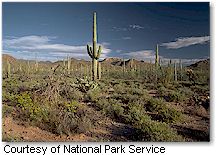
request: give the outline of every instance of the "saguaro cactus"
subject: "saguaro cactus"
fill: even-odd
[[[159,65],[159,58],[158,47],[158,43],[156,46],[155,60],[155,66],[158,67]]]
[[[39,65],[38,64],[37,53],[35,53],[35,70],[37,73],[39,66],[38,68]]]
[[[7,62],[7,77],[8,79],[11,75],[11,65],[8,59]]]
[[[123,56],[123,75],[124,75],[126,70],[125,68],[126,64],[125,66],[125,60]]]
[[[101,71],[102,73],[101,68],[101,64],[102,63],[98,62],[98,68],[97,73],[99,81],[101,78]]]
[[[182,60],[180,58],[179,62],[180,72],[180,79],[182,82],[183,75],[183,71]]]
[[[67,68],[68,74],[70,74],[71,64],[71,59],[68,55],[67,58]]]
[[[93,45],[92,49],[88,44],[87,47],[87,51],[89,55],[92,59],[92,79],[95,81],[97,78],[97,61],[99,58],[101,54],[101,47],[100,45],[97,49],[97,25],[96,16],[96,12],[94,12],[93,17],[93,35],[92,42],[93,40]]]
[[[177,81],[177,69],[176,60],[174,63],[174,80]]]

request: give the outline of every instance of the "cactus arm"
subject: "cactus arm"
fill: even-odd
[[[90,57],[93,59],[93,53],[92,49],[88,44],[87,47],[87,51]]]
[[[102,50],[101,46],[99,46],[96,59],[100,59],[99,58],[101,54]]]

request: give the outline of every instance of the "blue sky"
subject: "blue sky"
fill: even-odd
[[[10,54],[16,58],[29,59],[34,59],[36,55],[38,60],[49,60],[54,61],[65,58],[67,55],[79,59],[90,59],[86,50],[86,45],[92,43],[92,16],[94,11],[97,11],[98,43],[103,46],[103,52],[100,59],[108,57],[117,57],[134,58],[147,61],[154,60],[154,51],[157,43],[159,46],[159,53],[162,60],[177,59],[182,59],[186,61],[208,58],[210,54],[210,20],[209,3],[146,3],[79,3],[8,3],[3,3],[2,9],[3,13],[3,53]]]

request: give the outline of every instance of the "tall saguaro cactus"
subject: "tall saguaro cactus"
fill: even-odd
[[[93,40],[93,45],[92,49],[88,44],[87,47],[87,51],[89,55],[92,59],[92,79],[95,81],[97,78],[97,62],[101,54],[101,47],[100,45],[97,49],[97,25],[96,16],[96,12],[94,12],[93,17],[93,35],[92,42]]]
[[[159,65],[159,58],[158,47],[158,43],[156,46],[155,60],[155,66],[158,67]]]
[[[67,58],[67,68],[68,74],[70,74],[71,64],[71,59],[68,55]]]
[[[125,60],[123,56],[123,76],[125,74],[126,70],[125,65],[126,67],[125,63]]]
[[[176,60],[174,63],[174,80],[177,81],[177,69]]]
[[[11,65],[8,59],[7,62],[7,78],[10,78],[11,74]]]
[[[180,58],[179,62],[180,72],[180,79],[182,82],[183,75],[183,71],[182,60]]]

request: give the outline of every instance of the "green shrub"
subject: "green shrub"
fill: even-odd
[[[2,101],[6,103],[11,105],[15,105],[17,100],[17,95],[12,93],[6,92],[4,89],[2,92]]]
[[[123,116],[124,111],[124,107],[123,109],[121,102],[120,104],[120,101],[113,99],[109,99],[101,98],[100,100],[96,102],[96,105],[98,109],[102,110],[102,112],[108,116],[110,116],[112,118],[118,119],[118,118]]]
[[[159,95],[163,97],[163,96],[167,96],[168,94],[168,89],[163,86],[159,86],[161,87],[158,87],[157,92]]]
[[[12,113],[13,109],[13,108],[14,107],[3,104],[2,109],[2,116],[3,118],[8,116]]]
[[[151,120],[151,117],[146,114],[144,114],[143,110],[140,109],[142,108],[138,108],[134,106],[135,107],[131,107],[131,108],[128,115],[128,122],[132,124],[133,126],[134,127],[139,130],[140,137],[142,141],[181,141],[185,140],[180,136],[178,135],[176,131],[170,128],[170,126],[165,123],[160,122]]]
[[[79,104],[77,101],[72,101],[70,102],[65,102],[63,103],[63,107],[65,112],[75,113],[77,111]]]
[[[93,102],[97,102],[101,94],[101,89],[100,88],[96,88],[98,89],[90,90],[86,93],[85,100],[88,101]]]
[[[81,101],[83,98],[83,93],[77,88],[72,87],[68,86],[63,86],[61,89],[60,94],[62,97],[68,100],[72,100]]]
[[[181,114],[182,113],[178,111],[173,108],[167,106],[165,102],[161,99],[150,98],[145,105],[146,110],[151,112],[155,112],[158,114],[155,117],[155,119],[168,123],[175,122],[179,120],[180,120]]]
[[[184,87],[180,88],[178,88],[178,90],[182,95],[183,93],[186,98],[189,97],[193,96],[194,93],[190,88]]]
[[[84,133],[88,131],[92,126],[93,121],[92,120],[93,115],[92,117],[88,112],[87,113],[84,109],[77,101],[73,101],[69,102],[68,101],[64,102],[58,106],[50,107],[49,116],[48,115],[49,120],[40,126],[44,129],[47,130],[48,130],[56,134],[65,134],[69,135],[75,133]]]
[[[77,129],[76,129],[78,133],[85,133],[89,131],[90,131],[90,130],[92,127],[92,123],[91,119],[86,116],[83,117],[79,119]]]
[[[43,115],[44,116],[47,116],[47,112],[46,109],[45,109],[41,107],[36,103],[34,103],[30,95],[26,92],[25,92],[21,94],[17,97],[17,107],[20,107],[23,113],[26,118],[24,118],[31,121],[33,120],[38,121],[44,119]]]
[[[168,95],[166,99],[167,101],[172,102],[180,102],[185,100],[186,98],[184,94],[185,93],[182,93],[178,91],[169,91]]]

